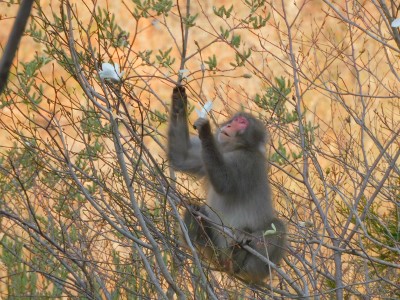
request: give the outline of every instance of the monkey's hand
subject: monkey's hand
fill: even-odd
[[[187,105],[187,97],[184,86],[177,86],[173,88],[172,101],[172,113],[175,115],[185,112]]]
[[[196,120],[193,126],[199,133],[199,138],[202,139],[207,138],[212,136],[210,124],[208,119],[202,118],[200,118]]]
[[[196,204],[189,204],[187,208],[189,211],[195,215],[196,215],[197,212],[201,212],[201,206]]]
[[[240,245],[244,245],[249,244],[252,240],[253,239],[249,234],[245,232],[240,230],[236,230],[234,234],[234,238],[236,242]]]

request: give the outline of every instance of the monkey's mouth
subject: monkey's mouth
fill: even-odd
[[[221,133],[228,137],[230,137],[230,135],[225,131],[221,131]]]

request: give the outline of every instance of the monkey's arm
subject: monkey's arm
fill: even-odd
[[[208,119],[200,118],[194,123],[195,128],[198,130],[202,148],[202,156],[204,165],[209,179],[216,192],[223,194],[235,193],[237,191],[238,183],[238,172],[239,171],[229,165],[219,149],[212,133]]]
[[[174,169],[176,170],[199,175],[203,175],[204,173],[201,156],[201,147],[199,139],[196,137],[190,137],[187,120],[187,96],[184,87],[178,86],[173,89],[171,110],[168,134],[168,157]]]

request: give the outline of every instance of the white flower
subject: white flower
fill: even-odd
[[[400,18],[398,18],[394,20],[393,21],[391,24],[392,27],[397,28],[395,27],[400,27]]]
[[[187,79],[189,74],[189,70],[185,69],[181,69],[183,70],[179,70],[178,73],[182,80],[183,79]]]
[[[277,231],[275,226],[274,223],[271,223],[271,225],[272,229],[270,230],[266,230],[263,235],[265,236],[269,235],[273,235],[276,234]]]
[[[107,63],[102,63],[102,69],[99,73],[100,78],[105,79],[109,79],[116,82],[119,82],[124,73],[124,71],[120,72],[119,64],[111,65],[113,64]]]
[[[213,103],[211,101],[207,101],[200,109],[195,108],[195,110],[199,118],[205,118],[207,116],[208,112],[210,112],[212,108]]]
[[[171,75],[170,71],[168,70],[163,74],[165,78],[169,78]]]
[[[306,222],[301,221],[298,223],[300,227],[306,228],[307,227],[313,227],[313,223],[310,221],[304,221]]]
[[[201,63],[200,67],[202,72],[204,73],[206,69],[204,63]]]
[[[160,22],[158,19],[153,19],[151,22],[152,26],[153,26],[158,30],[160,30],[161,29]]]

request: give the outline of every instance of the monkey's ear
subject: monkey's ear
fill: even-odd
[[[264,144],[260,144],[258,148],[261,153],[265,154],[266,152],[265,145]]]

